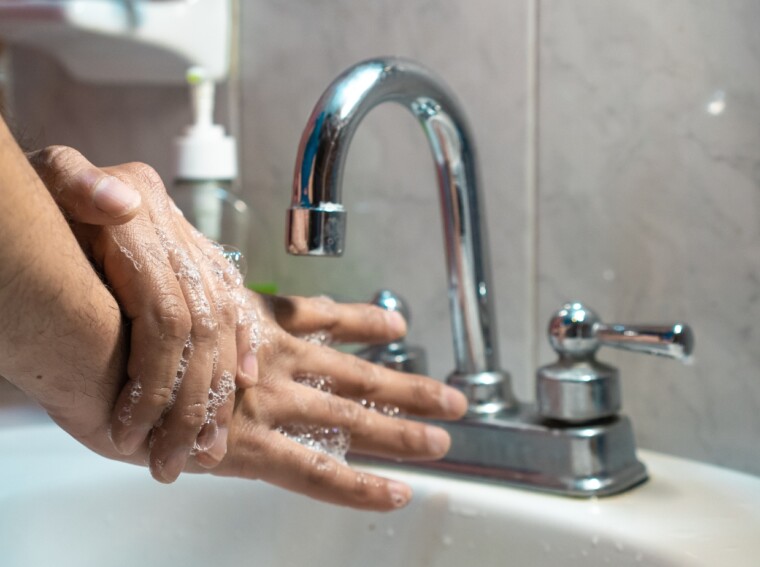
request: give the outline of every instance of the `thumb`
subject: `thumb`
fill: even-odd
[[[138,212],[141,202],[141,196],[138,191],[93,165],[75,149],[64,146],[52,146],[26,155],[56,202],[73,220],[87,224],[100,225],[122,224],[132,219]]]

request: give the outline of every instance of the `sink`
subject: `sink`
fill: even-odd
[[[2,567],[180,565],[184,567],[216,565],[253,566],[463,566],[595,566],[599,565],[714,566],[757,566],[760,555],[760,478],[643,450],[638,453],[649,469],[651,480],[634,490],[612,497],[586,500],[536,493],[504,486],[389,467],[366,467],[412,484],[416,495],[405,510],[386,514],[363,512],[322,504],[259,482],[185,474],[172,486],[156,484],[142,468],[109,461],[91,453],[51,423],[45,422],[0,427],[0,563]]]

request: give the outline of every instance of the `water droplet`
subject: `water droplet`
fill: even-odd
[[[448,546],[447,547],[452,545],[453,541],[452,537],[448,535],[443,535],[445,536],[442,536],[441,540],[444,546]]]

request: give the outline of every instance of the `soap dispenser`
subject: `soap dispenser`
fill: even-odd
[[[193,113],[193,122],[175,141],[175,182],[170,192],[176,204],[190,223],[208,238],[221,244],[238,249],[247,258],[246,248],[248,235],[249,209],[245,202],[238,198],[233,191],[233,182],[239,173],[235,138],[226,134],[223,127],[213,123],[214,101],[215,90],[213,81],[209,79],[203,69],[195,67],[187,72],[187,83],[189,87]]]

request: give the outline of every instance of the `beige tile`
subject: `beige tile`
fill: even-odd
[[[760,5],[748,0],[722,4],[690,1],[613,3],[599,1],[541,2],[539,136],[540,314],[545,318],[566,299],[579,298],[596,308],[604,319],[625,322],[684,320],[692,324],[698,337],[695,364],[690,367],[628,354],[601,353],[622,368],[625,410],[632,416],[642,446],[760,473],[760,348],[760,128],[760,38],[756,31]],[[550,357],[545,347],[541,359]]]

